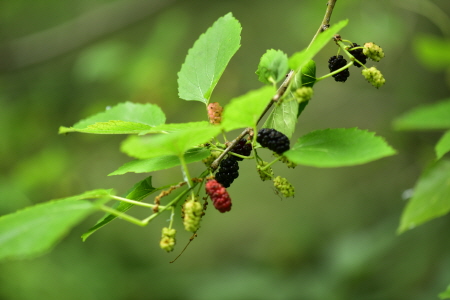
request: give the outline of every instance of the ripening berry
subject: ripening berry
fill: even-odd
[[[367,60],[367,58],[365,54],[363,52],[363,48],[358,49],[350,50],[349,49],[349,53],[353,55],[357,60],[363,64],[366,64]],[[354,61],[354,66],[358,67],[362,67],[361,66],[358,62]],[[353,44],[353,48],[360,47],[358,44],[354,43]]]
[[[328,64],[329,62],[329,68],[330,72],[336,71],[337,70],[345,66],[346,66],[347,62],[343,57],[342,55],[337,55],[339,56],[333,56],[329,59]],[[348,68],[336,74],[332,75],[333,78],[338,82],[345,82],[350,75]]]
[[[220,168],[215,175],[215,179],[221,184],[225,187],[229,187],[234,180],[239,176],[238,169],[239,171],[239,166],[234,156],[228,156],[228,157],[222,160],[220,164]]]
[[[378,88],[384,85],[385,81],[385,80],[382,74],[377,68],[373,67],[370,68],[362,70],[362,74],[366,79],[369,83],[371,83],[374,87]]]
[[[297,164],[291,161],[285,156],[281,156],[280,160],[279,161],[287,165],[288,168],[294,168],[298,165]],[[278,155],[274,153],[275,158],[276,157],[278,157],[281,155]]]
[[[251,143],[247,143],[247,140],[243,138],[238,141],[238,142],[231,150],[231,152],[244,156],[248,156],[250,155],[252,150],[252,146]],[[241,161],[243,160],[244,159],[236,156],[233,156],[235,160],[240,161]]]
[[[374,61],[378,62],[384,57],[384,53],[382,48],[372,42],[370,42],[364,44],[363,52],[365,56],[366,56]]]
[[[213,203],[214,207],[222,213],[226,212],[231,210],[232,202],[231,204],[231,199],[225,187],[223,187],[220,183],[215,180],[210,180],[206,183],[205,188],[206,192],[210,197]]]
[[[293,186],[288,182],[286,178],[283,178],[279,176],[278,176],[273,180],[274,184],[274,187],[285,197],[293,197],[295,193],[295,190]]]
[[[274,129],[270,128],[264,128],[259,131],[257,137],[257,142],[263,147],[265,147],[277,153],[277,154],[281,154],[286,151],[290,149],[290,142],[286,135]]]
[[[222,115],[223,109],[218,102],[212,102],[214,103],[210,103],[207,108],[209,120],[211,124],[220,124],[222,119]]]
[[[162,233],[160,243],[160,247],[167,252],[169,252],[173,251],[174,247],[176,241],[175,240],[176,231],[177,230],[165,227],[162,229]]]
[[[192,232],[193,232],[197,231],[200,226],[200,223],[203,212],[203,208],[201,204],[196,200],[199,200],[195,197],[189,197],[187,201],[183,204],[184,218],[183,223],[186,230]]]

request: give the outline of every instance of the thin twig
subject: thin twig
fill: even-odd
[[[327,4],[327,9],[323,20],[320,26],[315,35],[311,41],[308,47],[309,48],[320,33],[326,30],[330,27],[330,21],[333,10],[337,0],[329,0]]]

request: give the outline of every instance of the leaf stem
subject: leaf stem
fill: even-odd
[[[129,199],[113,195],[110,195],[111,199],[120,201],[128,203],[135,205],[140,206],[151,208],[152,208],[156,205],[152,204],[146,203]]]
[[[108,206],[104,205],[103,205],[99,208],[103,211],[111,214],[114,215],[119,218],[134,224],[136,225],[143,226],[147,225],[148,222],[142,221],[125,213],[119,211]]]

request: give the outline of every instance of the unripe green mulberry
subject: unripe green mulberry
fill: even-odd
[[[197,201],[197,198],[193,197],[192,197],[185,202],[183,207],[184,211],[184,219],[183,223],[186,230],[192,232],[193,232],[197,231],[200,226],[200,223],[203,212],[203,208],[201,204]]]
[[[202,160],[202,162],[206,165],[204,166],[210,167],[211,164],[219,157],[220,153],[220,151],[215,151],[213,150],[208,157]]]
[[[271,167],[265,168],[267,169],[262,170],[262,168],[268,164],[268,162],[262,161],[257,165],[257,170],[262,181],[270,180],[272,179],[274,175],[273,171]]]
[[[298,103],[309,101],[312,98],[313,94],[313,89],[310,87],[300,87],[302,88],[298,88],[294,93],[294,95]]]
[[[287,165],[288,168],[294,168],[298,165],[297,164],[291,161],[285,156],[282,155],[279,161]],[[281,156],[275,153],[272,154],[276,157],[277,157]]]
[[[177,230],[165,227],[162,230],[162,234],[160,242],[160,247],[167,252],[169,252],[173,251],[174,247],[176,241],[175,240],[176,231]]]
[[[374,61],[378,62],[384,57],[384,53],[381,47],[377,45],[372,42],[364,43],[363,54]]]
[[[274,182],[274,187],[285,197],[293,197],[295,193],[295,190],[293,186],[288,182],[286,178],[283,178],[279,176],[278,176],[273,180]]]
[[[362,74],[366,79],[369,83],[371,83],[374,87],[378,88],[384,85],[385,81],[385,80],[382,74],[377,68],[373,67],[370,68],[362,70]]]

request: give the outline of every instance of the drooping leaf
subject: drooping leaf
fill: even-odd
[[[448,68],[450,65],[450,56],[447,54],[450,53],[450,39],[443,39],[445,38],[429,35],[420,34],[414,37],[413,44],[413,48],[416,55],[423,64],[432,70],[442,70]]]
[[[450,299],[450,284],[445,291],[439,294],[439,298],[442,299]]]
[[[159,125],[164,124],[165,120],[165,116],[161,109],[157,105],[148,103],[146,104],[125,102],[108,109],[105,111],[94,115],[77,123],[72,127],[60,127],[59,133],[78,132],[101,134],[129,134],[138,133],[143,130],[147,130]]]
[[[137,201],[141,201],[151,194],[159,190],[159,189],[152,187],[152,177],[150,176],[137,183],[126,193],[125,198]],[[117,216],[110,214],[105,214],[96,224],[85,233],[81,236],[83,241],[84,241],[91,235],[99,229],[107,224],[113,220],[117,218]],[[125,212],[135,205],[124,202],[117,202],[113,207],[120,212]]]
[[[395,150],[390,147],[381,137],[375,136],[375,133],[355,128],[347,129],[333,129],[317,130],[300,137],[292,148],[284,154],[287,158],[295,163],[309,166],[320,167],[338,167],[362,164],[395,154]]]
[[[270,85],[274,85],[284,79],[288,71],[288,60],[287,56],[283,51],[279,50],[269,49],[261,58],[256,73],[260,82]]]
[[[450,130],[444,134],[438,142],[435,148],[436,154],[438,159],[442,158],[444,155],[450,151]]]
[[[288,94],[284,97],[282,102],[275,105],[275,106],[264,123],[263,128],[272,128],[283,133],[289,138],[291,137],[295,130],[295,126],[297,121],[297,117],[299,105],[298,103],[292,94],[292,92],[287,91]]]
[[[316,65],[314,60],[310,60],[305,64],[304,64],[300,70],[300,72],[297,72],[294,76],[294,81],[291,89],[294,90],[301,87],[305,86],[306,87],[313,87],[314,83],[315,83],[316,69]]]
[[[276,92],[275,87],[269,86],[271,87],[263,87],[257,90],[254,90],[231,100],[229,104],[224,108],[222,126],[226,131],[230,131],[234,129],[248,127],[255,127],[258,119]]]
[[[185,153],[189,149],[197,146],[208,141],[222,131],[220,126],[208,126],[210,127],[205,127],[189,129],[167,134],[162,134],[154,136],[144,136],[146,137],[131,136],[124,141],[121,146],[121,151],[132,157],[140,159],[146,159],[163,156],[171,155],[175,155],[179,157]]]
[[[433,164],[433,165],[422,174],[415,186],[413,196],[409,201],[406,207],[403,211],[398,232],[402,233],[419,225],[431,220],[447,214],[450,210],[450,161],[442,159]]]
[[[400,130],[427,130],[446,129],[450,129],[450,98],[434,104],[424,106],[416,108],[406,113],[395,120],[394,125],[395,129]]]
[[[289,58],[289,67],[293,70],[298,70],[304,65],[310,61],[328,42],[330,42],[334,35],[338,33],[343,28],[348,24],[348,20],[343,20],[328,28],[327,30],[319,34],[315,40],[310,46],[310,47],[294,54]]]
[[[180,165],[181,163],[178,156],[173,155],[169,155],[140,160],[135,160],[126,163],[120,167],[115,171],[109,174],[108,176],[115,175],[120,175],[131,172],[138,173],[147,173],[170,168]],[[210,152],[207,148],[194,148],[189,150],[185,154],[185,161],[187,164],[199,161],[209,156]]]
[[[186,100],[195,100],[208,103],[212,92],[225,69],[231,58],[240,47],[240,42],[241,24],[230,13],[220,18],[203,34],[199,38],[194,45],[189,51],[185,61],[178,75],[178,90],[180,98]]]
[[[29,207],[11,214],[0,217],[0,259],[16,259],[32,257],[42,254],[47,251],[52,247],[73,227],[96,209],[96,204],[85,200],[91,198],[101,198],[109,196],[112,191],[104,190],[96,190],[59,200],[55,200]]]

